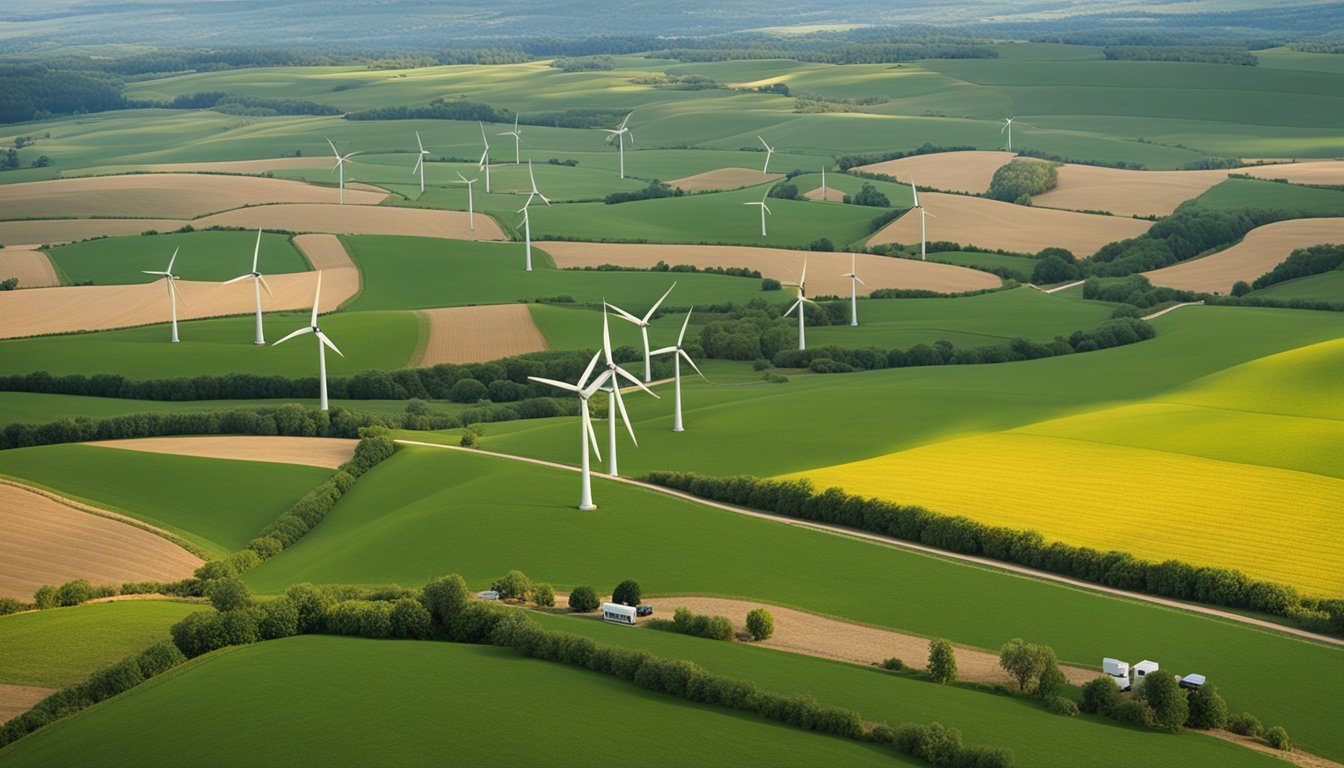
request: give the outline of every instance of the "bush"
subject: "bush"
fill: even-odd
[[[1036,262],[1031,275],[1031,281],[1036,284],[1041,285],[1066,282],[1077,278],[1079,274],[1077,266],[1068,262],[1056,255],[1050,255]]]
[[[891,207],[889,198],[870,183],[864,182],[861,187],[860,191],[852,196],[844,195],[843,202],[858,205],[876,207]]]
[[[1058,184],[1058,172],[1054,163],[1015,159],[997,169],[994,174],[985,196],[992,199],[1008,202],[1016,201],[1023,196],[1031,197],[1048,191]]]
[[[1154,723],[1159,727],[1173,731],[1179,731],[1189,717],[1189,711],[1186,691],[1179,686],[1173,674],[1160,669],[1148,674],[1135,694],[1153,709]]]
[[[1231,295],[1235,297],[1240,297],[1252,292],[1252,287],[1247,281],[1239,280],[1234,283],[1231,289]]]
[[[555,607],[555,595],[553,586],[547,583],[538,583],[532,587],[532,598],[535,604],[542,607]]]
[[[781,282],[779,280],[772,278],[762,278],[761,287],[762,291],[777,291],[781,290],[782,286]]]
[[[955,654],[951,643],[943,639],[935,639],[930,642],[927,672],[930,679],[937,683],[943,684],[952,682],[956,679],[957,669]]]
[[[1188,697],[1189,713],[1186,723],[1188,727],[1199,729],[1218,729],[1226,727],[1228,723],[1228,714],[1226,704],[1214,685],[1206,683],[1199,688],[1191,692]]]
[[[1082,695],[1080,703],[1081,712],[1092,714],[1109,715],[1122,700],[1119,689],[1111,677],[1107,675],[1102,675],[1089,681],[1082,686]]]
[[[1038,689],[1042,675],[1050,668],[1056,666],[1054,651],[1047,646],[1026,643],[1021,638],[1015,638],[1002,647],[999,658],[999,665],[1016,681],[1019,691],[1026,692]]]
[[[772,614],[766,608],[755,608],[748,613],[746,619],[746,628],[754,640],[759,641],[769,639],[773,634],[775,626]]]
[[[394,602],[390,613],[391,637],[407,639],[426,639],[430,636],[432,628],[432,618],[427,608],[419,601],[411,597],[403,597]]]
[[[76,579],[61,585],[57,591],[56,598],[58,605],[65,607],[78,605],[93,598],[93,586],[85,579]]]
[[[498,592],[501,599],[508,600],[512,599],[525,601],[531,590],[531,582],[521,571],[512,570],[503,578],[496,581],[491,585],[491,589]]]
[[[1136,699],[1127,699],[1122,701],[1111,710],[1111,717],[1123,723],[1145,727],[1151,727],[1155,722],[1154,713],[1151,707],[1143,701]]]
[[[34,593],[33,604],[36,609],[43,610],[60,606],[58,593],[56,589],[48,585],[43,585]]]
[[[1072,717],[1078,715],[1081,708],[1073,701],[1063,696],[1057,695],[1050,695],[1045,698],[1045,706],[1051,712],[1059,715]]]
[[[430,614],[433,624],[440,626],[450,625],[455,617],[464,610],[472,597],[463,578],[455,573],[432,580],[423,588],[421,595],[421,601]]]
[[[1233,716],[1228,719],[1227,728],[1233,732],[1241,735],[1254,736],[1260,736],[1263,729],[1259,720],[1253,715],[1247,712],[1243,712]]]
[[[575,612],[590,612],[596,610],[599,606],[599,600],[594,590],[588,586],[576,586],[570,593],[568,599],[568,605],[571,610]]]
[[[880,663],[881,668],[891,671],[899,671],[905,669],[906,664],[899,658],[895,657],[891,657],[884,660]]]
[[[14,598],[6,597],[0,597],[0,616],[7,615],[26,610],[31,606]]]
[[[927,725],[902,725],[896,729],[896,748],[904,753],[926,761],[935,766],[951,766],[962,749],[961,733],[957,730],[934,722]]]
[[[642,594],[639,584],[632,580],[625,580],[616,586],[612,594],[612,602],[630,606],[636,606],[640,603]]]
[[[145,678],[153,677],[166,671],[186,661],[186,658],[171,641],[163,640],[152,645],[135,657],[142,673]]]
[[[251,603],[250,591],[244,582],[236,577],[227,577],[209,580],[205,582],[203,589],[205,595],[216,609],[221,612],[235,610],[246,607]]]
[[[459,403],[475,403],[486,397],[487,391],[486,386],[478,380],[467,377],[456,382],[449,391],[447,399]]]
[[[1292,745],[1286,730],[1280,726],[1273,726],[1264,733],[1264,737],[1267,743],[1275,749],[1287,751],[1292,749]]]
[[[259,605],[258,635],[261,640],[270,640],[293,636],[299,634],[299,611],[297,605],[287,597],[282,597],[277,599],[265,602]]]

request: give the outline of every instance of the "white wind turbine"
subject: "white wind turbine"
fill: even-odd
[[[344,170],[346,162],[353,162],[351,158],[361,153],[357,151],[348,153],[343,156],[339,153],[330,139],[326,139],[335,156],[336,160],[333,170],[339,170],[340,205],[344,203],[344,189],[345,175]]]
[[[683,358],[703,379],[705,377],[693,360],[682,346],[693,307],[688,312],[675,345],[667,347],[654,351],[654,355],[670,354],[674,355],[674,389],[675,393],[674,419],[673,432],[684,432],[683,426],[681,401],[681,376],[680,363]]]
[[[473,179],[469,180],[459,172],[457,174],[463,183],[467,184],[468,190],[469,218],[469,229],[474,231],[474,205],[473,184],[480,179]]]
[[[256,331],[254,344],[264,345],[261,297],[261,291],[264,286],[269,297],[274,297],[262,274],[258,271],[259,255],[259,248],[262,232],[259,228],[254,252],[254,257],[251,271],[225,282],[226,285],[242,281],[250,278],[253,279],[256,296]]]
[[[327,336],[318,325],[319,301],[320,297],[321,275],[320,270],[317,275],[317,282],[311,317],[310,326],[298,329],[276,342],[272,346],[278,345],[298,336],[312,332],[318,338],[319,364],[320,406],[321,411],[328,411],[328,396],[325,353],[325,348],[329,347],[343,358],[343,354]]]
[[[805,350],[805,318],[804,303],[816,305],[814,301],[805,296],[805,279],[807,262],[805,257],[802,273],[797,286],[797,301],[784,313],[785,317],[796,309],[798,313],[799,350]]]
[[[767,233],[766,230],[766,215],[772,213],[765,202],[774,186],[773,184],[766,191],[760,202],[753,201],[744,203],[744,205],[755,206],[760,206],[761,211],[760,215],[761,221],[761,236],[765,237]]]
[[[913,207],[919,211],[920,217],[921,239],[921,259],[926,261],[926,228],[925,215],[937,218],[934,214],[927,212],[925,208],[920,204],[916,186],[912,178],[911,186],[913,201]]]
[[[609,387],[610,397],[616,408],[608,407],[609,457],[609,475],[613,477],[618,476],[616,441],[616,414],[619,413],[634,444],[638,446],[621,394],[621,376],[654,397],[660,399],[637,378],[616,364],[613,360],[608,316],[604,305],[603,346],[603,353],[607,370],[598,381],[605,381]]]
[[[768,174],[768,168],[770,160],[774,152],[773,148],[765,142],[765,141],[762,137],[758,135],[758,138],[766,149],[767,153],[763,169],[763,174]]]
[[[1015,116],[1006,116],[1004,125],[1001,129],[1001,134],[1007,132],[1007,151],[1012,151],[1012,127],[1016,120]],[[1029,123],[1022,122],[1019,124],[1030,127],[1037,127]]]
[[[851,326],[858,326],[857,311],[857,286],[860,284],[867,285],[857,276],[856,263],[856,254],[851,253],[851,272],[843,275],[843,277],[851,278]]]
[[[481,157],[478,163],[478,169],[484,171],[485,175],[485,191],[488,195],[491,191],[490,174],[489,149],[490,148],[484,127],[482,122],[478,121],[481,131],[484,147]]]
[[[502,132],[496,135],[503,136],[513,136],[515,143],[515,165],[520,165],[520,133],[518,121],[519,116],[515,112],[515,124],[513,130]]]
[[[530,235],[530,222],[529,207],[534,197],[538,197],[549,207],[552,203],[538,190],[533,172],[531,160],[529,160],[529,173],[532,189],[523,207],[517,212],[522,214],[525,233],[525,271],[532,271],[532,265]]]
[[[424,166],[425,158],[431,154],[425,149],[422,143],[418,131],[416,131],[417,143],[419,147],[419,154],[414,168],[411,174],[419,173],[420,192],[423,193],[425,184],[424,177]]]
[[[628,136],[631,143],[634,144],[633,134],[628,126],[628,121],[633,114],[633,110],[624,119],[617,129],[601,129],[611,135],[607,139],[608,145],[614,141],[618,142],[619,162],[619,177],[624,180],[624,165],[623,154],[624,140]]]
[[[822,201],[827,201],[827,190],[825,178],[825,166],[823,166],[821,170],[821,183]]]
[[[606,306],[628,321],[640,328],[642,334],[644,353],[644,382],[651,382],[651,371],[649,338],[648,333],[650,321],[658,308],[676,285],[676,281],[671,288],[654,304],[642,318],[634,315],[608,302]]]
[[[529,376],[530,380],[556,387],[577,394],[581,403],[581,495],[578,509],[586,511],[597,509],[592,501],[589,444],[600,462],[600,451],[592,422],[589,404],[590,399],[599,389],[611,372],[605,370],[596,380],[588,382],[602,354],[600,350],[593,356],[576,385],[541,377]]]
[[[179,343],[178,326],[176,308],[177,297],[182,295],[176,283],[180,278],[171,272],[179,249],[175,248],[167,269],[163,271],[153,271],[141,270],[146,274],[163,276],[166,280],[170,299],[171,313],[171,343]],[[183,300],[185,304],[185,296]]]

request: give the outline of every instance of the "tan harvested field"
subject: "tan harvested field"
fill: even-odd
[[[0,725],[5,722],[27,711],[40,701],[56,692],[56,689],[22,685],[0,684]]]
[[[1173,171],[1145,171],[1068,164],[1058,167],[1058,183],[1055,189],[1032,198],[1034,206],[1075,210],[1105,211],[1121,216],[1164,216],[1172,212],[1180,203],[1198,196],[1227,178],[1227,170]]]
[[[259,174],[277,170],[323,168],[332,165],[334,159],[327,157],[288,157],[254,160],[112,166],[89,169],[88,173],[78,172],[82,175],[99,175],[133,173],[204,173],[227,174]]]
[[[647,268],[662,260],[670,265],[689,264],[699,267],[744,267],[784,282],[797,281],[804,258],[808,261],[810,295],[849,295],[850,283],[842,275],[850,271],[850,254],[835,252],[808,252],[769,248],[659,244],[609,244],[548,241],[536,244],[550,254],[559,268],[595,266],[607,263]],[[856,257],[858,273],[867,285],[859,287],[864,293],[883,288],[923,289],[944,292],[959,292],[998,287],[1001,279],[988,273],[952,265],[860,254]]]
[[[505,240],[505,236],[493,218],[477,213],[479,223],[474,231],[469,229],[467,212],[364,205],[294,204],[278,204],[227,211],[191,222],[196,227],[228,226],[342,234],[404,235],[469,240]]]
[[[843,201],[844,192],[828,187],[826,191],[826,198],[823,202],[830,202],[839,203]],[[822,189],[820,186],[812,190],[802,193],[802,196],[806,199],[816,201],[822,201]]]
[[[927,192],[920,200],[934,217],[927,220],[927,239],[951,241],[967,245],[1018,252],[1034,253],[1048,246],[1067,248],[1079,258],[1088,257],[1106,243],[1143,234],[1153,222],[1126,218],[1022,206],[982,198]],[[919,215],[907,213],[881,230],[868,241],[870,245],[894,242],[907,244],[920,242]]]
[[[1284,179],[1293,183],[1313,185],[1344,185],[1344,160],[1321,160],[1260,166],[1235,169],[1228,173],[1243,174],[1268,179]]]
[[[18,278],[18,288],[32,288],[60,286],[60,281],[51,263],[46,254],[36,250],[24,248],[0,248],[0,280]]]
[[[6,294],[0,304],[0,338],[5,338],[140,326],[167,322],[169,314],[167,291],[162,281],[147,284],[40,288]],[[322,312],[331,312],[359,290],[359,273],[334,235],[296,236],[295,241],[313,263],[323,269]],[[178,281],[186,301],[178,305],[179,319],[184,320],[249,313],[255,311],[255,295],[249,283],[228,285],[206,282]],[[266,277],[274,296],[263,296],[263,307],[267,312],[310,308],[317,272],[304,272]]]
[[[757,170],[738,167],[728,167],[714,170],[677,179],[666,182],[673,187],[678,187],[688,192],[696,192],[734,189],[762,184],[784,178],[784,174],[774,173],[767,174]]]
[[[0,484],[0,596],[28,600],[42,584],[60,584],[73,579],[84,578],[96,584],[141,581],[175,581],[190,576],[202,563],[201,559],[166,539],[130,524],[88,513],[62,503],[53,498],[16,485]]]
[[[1017,157],[1015,153],[1000,151],[958,151],[914,156],[862,166],[855,169],[864,172],[888,175],[907,183],[914,181],[918,186],[941,190],[978,194],[987,190],[994,173],[998,168]]]
[[[283,203],[334,203],[337,199],[337,190],[292,180],[245,176],[198,174],[136,174],[119,176],[98,176],[12,184],[0,186],[0,215],[7,219],[78,217],[127,217],[148,216],[185,219],[247,206]],[[375,205],[385,199],[387,193],[346,189],[347,204]]]
[[[775,634],[767,640],[752,644],[789,652],[860,664],[873,664],[891,657],[900,658],[912,667],[923,668],[928,656],[929,638],[853,623],[792,609],[735,599],[692,596],[660,596],[647,599],[656,609],[655,618],[670,619],[677,608],[684,607],[696,613],[728,616],[738,630],[745,633],[746,615],[750,610],[760,607],[768,608],[775,621]],[[1012,679],[999,667],[997,654],[974,648],[956,647],[958,679],[995,683],[1008,683]],[[1097,671],[1076,667],[1060,666],[1073,684],[1081,684],[1097,676]]]
[[[430,309],[421,313],[428,318],[428,342],[418,366],[424,367],[445,363],[485,362],[515,355],[547,350],[546,340],[535,324],[527,305],[511,304]]]
[[[0,243],[8,246],[18,244],[57,244],[82,240],[99,236],[111,237],[137,235],[149,230],[164,232],[177,230],[188,222],[176,219],[39,219],[23,221],[0,221]]]
[[[1319,244],[1344,242],[1344,218],[1317,218],[1276,222],[1251,230],[1240,243],[1206,257],[1180,263],[1143,274],[1155,285],[1195,291],[1229,293],[1233,284],[1239,280],[1250,282],[1269,271],[1288,257],[1293,250]]]
[[[206,436],[202,437],[173,437],[132,439],[84,443],[96,447],[208,458],[294,464],[336,469],[353,457],[357,441],[334,438],[271,436]]]

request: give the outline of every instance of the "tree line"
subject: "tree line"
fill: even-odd
[[[1254,228],[1280,220],[1305,217],[1306,213],[1262,208],[1247,208],[1225,211],[1208,210],[1184,204],[1174,212],[1159,220],[1145,234],[1107,244],[1080,264],[1085,274],[1106,277],[1123,276],[1156,269],[1193,258],[1211,249],[1234,244]]]
[[[1156,61],[1225,64],[1258,67],[1259,59],[1248,50],[1240,47],[1224,45],[1108,45],[1103,50],[1103,55],[1108,60],[1123,61]]]

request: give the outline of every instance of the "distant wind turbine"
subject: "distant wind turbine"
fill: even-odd
[[[536,183],[531,161],[529,159],[529,174],[531,181],[531,191],[524,205],[518,212],[522,214],[525,233],[525,271],[532,271],[532,265],[530,235],[530,223],[529,206],[534,198],[539,198],[549,207],[552,203],[538,189]]]
[[[576,385],[541,377],[529,376],[528,379],[577,394],[581,403],[580,419],[581,427],[581,495],[578,509],[586,511],[597,509],[592,500],[589,446],[601,462],[600,451],[592,422],[589,401],[610,375],[610,371],[605,371],[590,383],[589,380],[602,354],[601,350],[593,356]]]
[[[608,317],[604,301],[603,330],[603,354],[607,370],[601,380],[605,380],[610,390],[610,397],[615,407],[609,403],[608,411],[609,453],[609,476],[618,477],[616,433],[616,416],[618,411],[634,444],[638,446],[621,394],[621,376],[655,398],[660,399],[637,378],[615,363],[613,359]]]
[[[345,163],[352,162],[351,158],[361,153],[359,152],[350,152],[343,156],[338,152],[330,139],[327,139],[329,145],[334,153],[336,160],[333,170],[339,170],[340,205],[344,203]]]
[[[672,354],[674,358],[674,386],[675,396],[673,432],[683,432],[681,388],[681,373],[680,364],[683,357],[703,380],[705,377],[693,360],[682,346],[693,307],[687,314],[675,345],[667,347],[654,351],[653,355]]]
[[[225,282],[226,285],[239,282],[251,278],[254,282],[256,297],[256,330],[254,344],[259,345],[264,345],[261,297],[261,291],[264,286],[269,297],[274,297],[262,274],[258,271],[259,255],[259,248],[262,232],[259,228],[254,252],[254,257],[251,271]]]
[[[913,207],[919,211],[920,215],[921,241],[921,259],[926,261],[926,228],[925,215],[937,218],[934,214],[927,212],[925,208],[920,204],[916,186],[912,178],[911,183],[912,196],[914,204]]]
[[[614,141],[618,142],[619,162],[619,177],[624,180],[624,170],[623,151],[625,138],[628,137],[632,146],[634,142],[633,134],[628,126],[628,121],[633,114],[633,110],[624,119],[617,129],[601,129],[609,134],[607,141],[608,145]]]
[[[153,271],[141,270],[146,274],[163,276],[166,280],[170,299],[171,315],[171,343],[179,343],[178,326],[176,308],[176,300],[180,295],[185,300],[176,284],[180,278],[172,273],[173,265],[180,249],[176,248],[165,271]]]
[[[851,253],[851,272],[842,276],[851,279],[851,326],[858,326],[857,311],[857,285],[861,284],[866,285],[857,275],[856,264],[856,254]]]
[[[1017,121],[1015,117],[1011,116],[1006,116],[1004,125],[1001,129],[1001,134],[1006,132],[1007,136],[1007,151],[1012,151],[1012,126]],[[1030,127],[1037,127],[1029,123],[1021,122],[1018,124]]]
[[[761,212],[760,216],[761,220],[761,236],[764,237],[767,235],[766,228],[766,214],[772,214],[765,201],[768,197],[769,193],[775,185],[771,185],[763,196],[761,201],[757,202],[753,201],[744,203],[744,205],[755,206],[760,206]]]
[[[644,354],[644,382],[652,381],[651,376],[650,349],[648,331],[650,322],[657,309],[675,287],[676,281],[648,311],[642,318],[634,315],[608,302],[606,306],[628,321],[640,328],[642,334]]]
[[[496,135],[503,136],[512,136],[515,141],[515,165],[520,165],[520,132],[518,122],[519,116],[515,112],[515,124],[513,130],[502,132]]]
[[[469,216],[469,229],[474,231],[474,205],[473,184],[480,179],[473,179],[469,180],[459,172],[457,174],[463,183],[467,184],[468,190]]]
[[[482,122],[478,121],[481,131],[484,147],[481,157],[478,163],[478,169],[484,171],[485,175],[485,191],[488,195],[491,191],[489,151],[490,148],[484,127]]]
[[[799,350],[805,350],[805,318],[804,303],[817,304],[805,295],[805,281],[807,262],[805,256],[803,268],[797,287],[797,301],[784,313],[785,317],[796,309],[798,313]]]
[[[825,176],[825,166],[823,166],[821,170],[821,183],[822,201],[827,201],[827,190]]]
[[[272,346],[278,345],[298,336],[312,332],[318,338],[319,364],[320,406],[321,411],[328,411],[328,394],[326,370],[325,348],[329,347],[339,355],[344,356],[333,342],[329,339],[319,326],[317,320],[319,312],[319,306],[321,279],[321,271],[317,275],[317,282],[311,317],[310,326],[298,329],[276,342]]]
[[[766,149],[767,153],[763,169],[763,174],[768,174],[768,168],[770,160],[774,152],[773,148],[765,142],[765,141],[762,137],[758,135],[758,138]]]
[[[425,185],[424,176],[424,168],[425,158],[431,154],[424,148],[418,130],[416,132],[417,143],[419,147],[419,154],[414,168],[411,174],[419,173],[420,191],[423,194]]]

